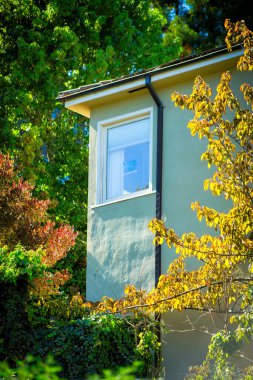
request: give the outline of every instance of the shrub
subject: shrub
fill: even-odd
[[[59,380],[64,378],[59,378],[57,374],[62,370],[55,362],[51,356],[48,356],[43,362],[40,358],[35,358],[31,355],[28,355],[24,361],[18,361],[15,369],[9,367],[7,363],[0,363],[0,379],[3,380],[17,379],[18,380]]]
[[[100,315],[74,321],[68,323],[64,325],[57,325],[46,332],[43,329],[37,339],[37,346],[35,352],[36,355],[45,356],[50,352],[63,368],[63,375],[72,380],[79,380],[86,377],[87,375],[96,373],[101,374],[105,368],[114,369],[120,366],[126,366],[134,362],[135,358],[135,341],[134,332],[125,319],[109,315]]]

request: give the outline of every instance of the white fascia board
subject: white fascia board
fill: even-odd
[[[126,92],[145,85],[145,78],[141,78],[141,79],[136,80],[123,84],[119,84],[103,90],[104,89],[98,88],[98,92],[93,92],[89,94],[85,94],[75,98],[74,99],[66,100],[65,105],[68,108],[77,104],[81,103],[85,103],[111,95],[121,92]]]
[[[242,55],[242,50],[237,50],[230,53],[225,53],[218,55],[214,57],[208,58],[208,55],[202,59],[194,58],[188,61],[183,64],[175,64],[176,67],[170,66],[162,72],[158,72],[157,75],[155,70],[146,74],[152,77],[152,83],[156,82],[172,77],[196,70],[233,59],[238,57]],[[109,88],[103,89],[99,86],[96,92],[95,90],[91,93],[81,95],[69,100],[65,100],[65,107],[74,110],[77,105],[82,103],[85,104],[86,112],[82,113],[87,115],[88,117],[90,105],[92,101],[104,98],[111,95],[123,92],[131,91],[140,87],[145,86],[145,74],[141,73],[142,78],[138,79],[138,75],[132,78],[130,77],[129,81],[122,84],[115,82],[115,85],[110,86]],[[210,55],[214,55],[211,52]],[[156,69],[159,71],[162,69]]]
[[[182,74],[196,70],[216,64],[229,60],[240,57],[242,55],[242,51],[238,50],[231,53],[225,53],[221,55],[211,58],[206,57],[202,60],[198,62],[197,63],[195,58],[186,62],[188,63],[182,66],[180,64],[179,67],[172,69],[162,73],[154,74],[152,76],[152,82],[155,82]],[[206,58],[209,60],[206,62]]]

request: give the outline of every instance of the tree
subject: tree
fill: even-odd
[[[226,18],[234,21],[239,19],[245,21],[249,28],[253,28],[252,5],[243,0],[237,1],[232,1],[224,0],[226,1],[214,0],[188,0],[187,2],[190,8],[188,15],[186,17],[188,20],[189,26],[198,33],[197,48],[201,46],[201,50],[223,45],[226,31],[223,25]]]
[[[57,271],[52,270],[56,263],[65,257],[70,248],[74,245],[77,234],[71,226],[62,224],[57,227],[50,219],[47,213],[49,200],[39,200],[32,195],[33,187],[14,172],[14,163],[7,156],[0,154],[0,285],[1,289],[0,300],[0,319],[1,323],[0,334],[1,338],[0,351],[0,357],[4,359],[23,354],[29,346],[31,337],[31,323],[28,313],[28,301],[31,295],[44,299],[59,293],[59,286],[64,284],[70,277],[67,270]]]
[[[59,286],[64,284],[70,277],[67,270],[57,271],[52,272],[51,268],[55,267],[56,263],[64,258],[72,246],[74,245],[77,234],[71,226],[62,224],[56,226],[55,222],[51,221],[47,212],[50,202],[49,200],[40,200],[32,195],[33,187],[29,183],[18,176],[14,169],[14,163],[7,155],[0,154],[0,266],[1,282],[11,282],[15,283],[18,278],[25,277],[25,282],[30,279],[30,292],[44,297],[53,294],[58,293]]]
[[[171,229],[166,227],[163,221],[155,219],[149,223],[149,227],[156,235],[155,244],[165,244],[175,249],[177,256],[169,267],[168,272],[160,277],[157,287],[149,293],[144,290],[139,290],[130,284],[125,290],[125,296],[119,300],[105,298],[97,309],[103,311],[144,314],[153,313],[162,313],[169,310],[181,311],[188,309],[224,314],[224,329],[212,338],[212,343],[209,348],[210,358],[219,357],[219,364],[238,348],[243,339],[253,339],[252,297],[253,293],[253,243],[252,239],[253,223],[253,191],[252,187],[253,177],[252,153],[253,139],[253,86],[243,83],[240,88],[245,101],[244,107],[235,96],[230,86],[231,74],[225,71],[217,87],[217,93],[213,98],[210,86],[199,75],[195,80],[193,90],[190,95],[175,93],[171,96],[175,105],[192,111],[194,116],[188,125],[192,135],[207,140],[207,147],[201,158],[207,161],[208,166],[216,168],[212,177],[204,181],[204,189],[211,191],[214,196],[224,196],[232,205],[228,213],[220,212],[195,202],[191,205],[199,220],[204,220],[208,227],[214,229],[213,233],[199,237],[192,233],[186,233],[180,237]],[[225,25],[227,33],[226,41],[229,51],[235,43],[243,43],[244,53],[237,65],[238,70],[253,70],[253,34],[242,21],[235,24],[226,19]],[[199,260],[199,267],[192,271],[187,270],[186,262],[189,257]],[[230,331],[229,323],[236,322],[234,332]]]
[[[86,226],[88,154],[88,121],[83,117],[67,110],[55,99],[58,92],[104,79],[131,73],[178,57],[181,53],[180,39],[175,43],[175,33],[165,44],[163,29],[167,21],[160,10],[154,7],[149,0],[114,0],[110,2],[75,0],[42,0],[8,0],[0,2],[1,21],[0,26],[0,63],[1,67],[0,82],[0,131],[1,151],[10,154],[23,177],[35,186],[34,193],[41,199],[51,198],[50,214],[55,221],[69,223],[80,231],[75,248],[75,258],[84,261]],[[76,280],[83,292],[85,281],[83,277],[81,281]],[[79,274],[84,265],[77,265]],[[75,265],[68,259],[68,266]]]
[[[227,0],[223,1],[217,0],[173,0],[171,1],[157,0],[157,2],[163,8],[164,12],[167,16],[170,23],[177,19],[195,33],[195,38],[189,41],[187,36],[183,40],[183,46],[194,52],[199,52],[219,46],[223,45],[225,36],[224,21],[226,17],[234,21],[240,19],[245,20],[246,24],[251,28],[253,27],[253,12],[252,3],[250,3],[246,0],[234,1]]]
[[[56,193],[61,196],[59,202],[64,202],[64,196],[68,198],[68,188],[79,182],[83,183],[83,191],[86,192],[86,182],[83,177],[87,172],[87,165],[82,165],[87,159],[87,125],[84,119],[70,113],[54,100],[58,92],[81,85],[129,73],[159,63],[162,48],[163,62],[178,55],[174,48],[163,45],[162,28],[166,21],[159,11],[151,7],[149,1],[116,1],[106,4],[99,0],[90,2],[84,1],[26,1],[18,2],[9,0],[0,5],[2,14],[1,29],[1,49],[0,53],[1,65],[1,138],[2,148],[12,152],[25,178],[37,182],[40,190],[54,198]],[[64,219],[63,212],[59,212],[59,217]],[[72,205],[70,214],[73,218]]]

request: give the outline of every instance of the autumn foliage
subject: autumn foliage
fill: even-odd
[[[222,196],[232,204],[228,213],[220,212],[196,202],[192,204],[192,208],[196,213],[199,220],[204,220],[207,226],[214,230],[210,233],[199,237],[192,232],[179,237],[174,230],[166,227],[163,221],[155,219],[149,223],[149,228],[156,236],[154,240],[155,244],[165,244],[176,251],[177,256],[169,267],[168,272],[160,277],[157,287],[150,292],[136,289],[132,284],[125,289],[125,296],[119,300],[105,298],[99,306],[99,310],[112,312],[159,313],[167,311],[188,309],[224,313],[227,324],[229,314],[237,312],[241,314],[247,312],[252,302],[253,262],[253,241],[252,237],[253,227],[253,155],[252,151],[253,141],[253,87],[249,84],[242,84],[240,89],[245,101],[244,107],[234,94],[230,84],[231,75],[228,71],[222,75],[215,96],[209,85],[199,75],[195,80],[192,93],[188,95],[173,93],[172,98],[176,106],[193,111],[193,118],[188,124],[191,134],[207,141],[207,147],[201,158],[215,169],[214,174],[204,182],[204,189],[211,191],[214,196]],[[241,43],[245,51],[238,63],[237,70],[253,70],[253,34],[242,21],[235,24],[226,19],[225,25],[227,32],[226,41],[229,51],[235,43]],[[187,270],[186,262],[190,258],[198,259],[199,267],[191,271]]]
[[[47,212],[50,202],[47,200],[40,200],[33,196],[33,187],[16,174],[13,161],[6,155],[0,154],[0,245],[5,248],[5,254],[10,256],[12,252],[17,252],[17,246],[22,247],[19,258],[28,258],[28,262],[32,260],[33,253],[34,257],[38,251],[42,252],[41,257],[41,264],[46,269],[40,277],[34,279],[31,288],[33,293],[45,294],[56,293],[59,287],[70,277],[67,270],[51,273],[48,269],[53,267],[58,261],[66,256],[70,248],[74,245],[77,234],[70,225],[61,225],[57,227],[54,222],[50,221]],[[24,255],[23,251],[29,253]]]

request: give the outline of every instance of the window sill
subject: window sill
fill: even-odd
[[[148,195],[155,194],[156,192],[156,190],[151,191],[149,190],[145,191],[140,191],[139,193],[135,193],[131,195],[127,196],[124,196],[120,198],[116,198],[116,199],[105,202],[98,204],[90,206],[91,209],[95,209],[101,207],[113,204],[125,201],[136,198],[142,197]]]

